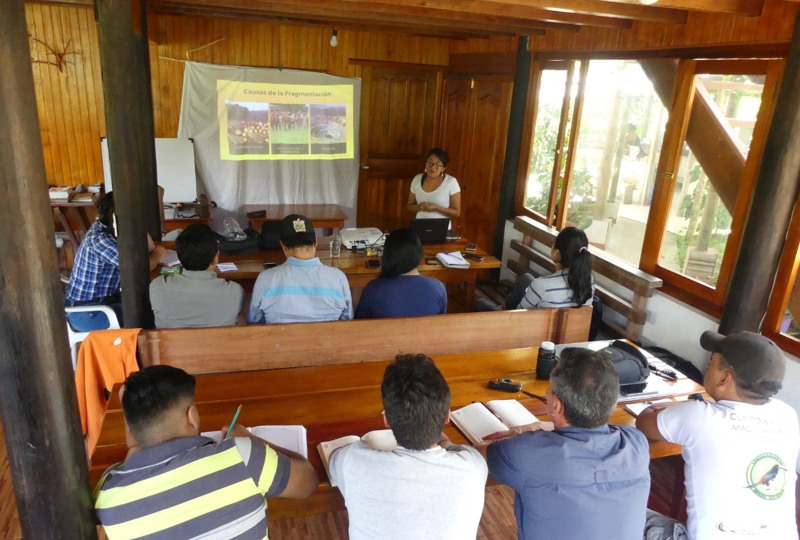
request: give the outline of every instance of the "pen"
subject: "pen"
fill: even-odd
[[[228,429],[223,439],[228,439],[226,438],[230,437],[232,431],[237,421],[242,408],[242,405],[240,404],[237,409],[230,424],[229,425]]]

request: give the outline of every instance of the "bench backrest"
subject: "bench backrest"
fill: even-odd
[[[573,342],[587,340],[592,308],[575,309],[545,309],[439,315],[435,316],[293,324],[282,324],[186,329],[145,330],[141,332],[138,344],[139,359],[142,365],[166,364],[179,367],[192,374],[255,370],[389,360],[399,353],[423,353],[429,356],[539,346],[542,341]]]

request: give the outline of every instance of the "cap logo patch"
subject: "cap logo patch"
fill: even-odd
[[[292,222],[293,228],[296,233],[302,233],[307,232],[306,227],[305,221],[301,219],[297,219]]]

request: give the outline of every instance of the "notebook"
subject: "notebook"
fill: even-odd
[[[448,218],[425,218],[423,219],[411,219],[410,229],[415,232],[423,244],[434,243],[445,243],[450,221]]]
[[[487,435],[512,428],[537,422],[538,418],[528,411],[522,404],[515,400],[495,400],[484,403],[476,402],[451,412],[451,420],[468,439],[474,444],[480,444]]]

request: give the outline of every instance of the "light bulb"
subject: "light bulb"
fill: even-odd
[[[330,41],[330,45],[335,48],[338,44],[338,30],[334,27]]]

